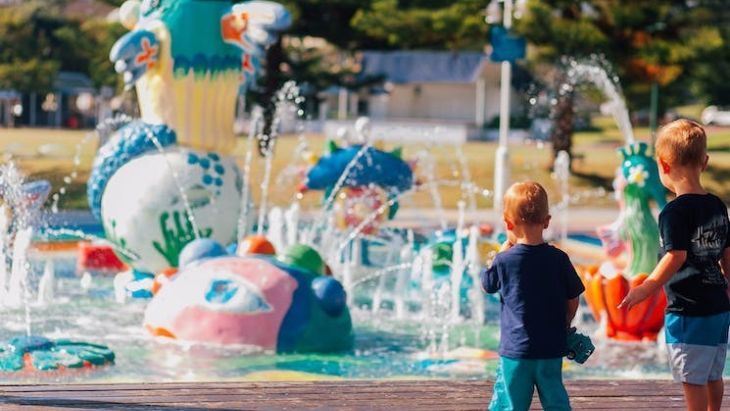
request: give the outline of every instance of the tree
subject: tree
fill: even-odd
[[[110,86],[120,89],[122,86],[121,76],[114,70],[113,64],[109,58],[109,53],[114,43],[128,31],[121,24],[115,23],[111,23],[105,20],[89,20],[81,23],[80,29],[83,36],[87,38],[92,47],[87,53],[88,74],[95,86]]]
[[[53,33],[59,26],[57,21],[42,13],[38,4],[0,8],[0,88],[8,88],[23,91],[33,91],[44,92],[50,90],[52,83],[60,64],[53,56],[53,48],[55,44]]]
[[[648,106],[652,83],[661,86],[663,90],[662,103],[669,103],[682,92],[678,85],[687,81],[689,70],[699,59],[718,48],[723,43],[716,25],[702,24],[708,14],[713,12],[708,2],[681,2],[666,0],[643,2],[630,0],[586,1],[579,2],[564,0],[533,0],[528,3],[526,15],[516,22],[516,31],[525,36],[533,47],[528,57],[534,63],[556,63],[562,56],[585,57],[601,53],[612,63],[620,79],[630,108],[636,109]],[[567,147],[570,151],[573,127],[565,127],[572,112],[572,104],[566,104],[556,112],[556,122],[564,126],[556,127],[552,137],[558,146]]]
[[[484,22],[484,10],[487,0],[464,0],[455,2],[448,0],[373,0],[371,7],[362,7],[352,18],[352,28],[374,39],[379,40],[390,48],[401,48],[411,49],[418,48],[464,50],[482,50],[485,45],[487,27]]]
[[[113,43],[122,32],[121,26],[98,20],[80,21],[64,17],[61,11],[63,1],[51,1],[45,2],[31,1],[18,6],[8,7],[0,7],[0,88],[9,88],[24,92],[35,92],[44,93],[50,91],[58,70],[88,73],[96,85],[115,85],[118,81],[111,64],[108,60],[108,53]]]
[[[293,80],[299,85],[301,95],[305,98],[305,104],[301,107],[307,115],[313,115],[317,106],[318,94],[332,86],[354,88],[360,87],[362,83],[355,76],[356,72],[352,52],[368,44],[374,44],[367,37],[350,28],[350,20],[361,7],[366,6],[370,2],[359,0],[314,0],[292,1],[281,1],[293,15],[293,25],[281,39],[267,50],[263,75],[259,78],[255,87],[249,89],[247,98],[264,108],[264,120],[263,135],[270,135],[275,107],[273,97],[286,81]],[[259,150],[263,156],[268,148],[268,142],[265,138]]]
[[[707,103],[717,105],[725,106],[730,105],[730,27],[726,26],[721,28],[721,33],[723,45],[717,52],[710,55],[703,61],[697,64],[692,71],[694,83],[698,94],[706,99]]]

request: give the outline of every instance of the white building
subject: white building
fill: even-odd
[[[378,86],[364,89],[355,95],[342,90],[336,101],[329,102],[338,107],[338,118],[368,115],[374,120],[455,123],[480,128],[499,114],[500,65],[490,61],[486,54],[477,52],[419,51],[364,51],[361,57],[361,78],[381,76],[383,82]],[[513,110],[519,106],[519,102],[512,98]]]

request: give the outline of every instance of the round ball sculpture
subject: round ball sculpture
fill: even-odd
[[[112,175],[105,187],[101,201],[101,216],[107,237],[127,252],[126,259],[135,269],[148,272],[156,272],[171,266],[178,266],[178,257],[184,246],[196,238],[210,238],[225,245],[235,239],[236,223],[240,208],[241,188],[239,171],[232,159],[212,153],[204,153],[175,146],[164,153],[151,152],[135,158],[123,165]],[[194,219],[188,218],[191,211]]]
[[[242,256],[253,255],[275,255],[276,253],[275,248],[271,242],[263,235],[252,235],[243,239],[240,244],[238,244],[236,251],[237,254]]]
[[[337,281],[312,270],[315,265],[305,264],[321,258],[312,255],[313,250],[297,249],[308,257],[303,259],[273,258],[269,256],[228,256],[205,259],[182,270],[153,297],[145,312],[145,327],[152,335],[194,342],[249,345],[278,352],[330,352],[351,350],[353,343],[352,326],[344,289]]]
[[[186,268],[192,264],[201,261],[205,259],[223,256],[228,254],[228,252],[221,244],[211,239],[205,238],[201,238],[192,241],[183,248],[178,259],[178,267],[182,269]]]

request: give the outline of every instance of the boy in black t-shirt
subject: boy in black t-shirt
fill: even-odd
[[[727,350],[728,332],[730,325],[730,301],[727,294],[727,279],[730,274],[730,249],[729,236],[730,224],[725,204],[717,197],[705,191],[700,181],[700,175],[707,168],[706,133],[699,124],[686,120],[677,120],[663,127],[657,135],[656,152],[662,184],[678,196],[660,212],[659,223],[663,256],[645,282],[630,291],[619,307],[629,309],[657,291],[664,286],[668,302],[665,318],[665,332],[671,368],[675,380],[683,383],[685,400],[690,411],[720,410],[724,390],[722,377]]]
[[[501,332],[499,348],[500,360],[490,410],[528,410],[536,387],[544,410],[570,410],[569,398],[562,382],[562,357],[566,355],[567,331],[578,307],[578,297],[584,291],[584,287],[568,257],[565,253],[545,243],[543,239],[543,230],[548,227],[550,219],[547,194],[539,184],[531,182],[513,184],[504,195],[504,218],[509,238],[489,269],[482,272],[481,281],[486,293],[499,293],[501,298],[500,328]]]

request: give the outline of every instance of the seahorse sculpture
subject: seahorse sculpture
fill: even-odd
[[[630,289],[642,283],[656,265],[659,249],[659,232],[657,223],[650,206],[652,199],[660,208],[666,204],[666,192],[659,179],[658,169],[655,160],[647,152],[648,146],[644,143],[634,143],[619,149],[622,161],[614,186],[619,192],[618,198],[621,209],[618,220],[613,224],[599,228],[598,232],[610,257],[615,257],[622,250],[628,251],[628,263],[625,269],[609,261],[600,267],[586,271],[587,290],[586,297],[596,319],[605,321],[607,337],[621,340],[656,340],[656,336],[663,325],[663,311],[667,301],[662,291],[628,311],[615,308]]]
[[[234,161],[227,156],[235,145],[234,122],[237,94],[253,82],[266,48],[291,24],[291,17],[283,6],[269,1],[252,1],[233,4],[225,0],[129,0],[120,7],[120,20],[131,31],[119,39],[109,53],[117,72],[123,74],[126,88],[136,87],[142,118],[123,125],[100,147],[88,184],[88,198],[92,212],[101,219],[108,237],[137,258],[133,261],[126,260],[135,270],[151,273],[176,265],[179,252],[190,241],[198,237],[210,237],[224,244],[234,241],[242,194],[242,176]]]

